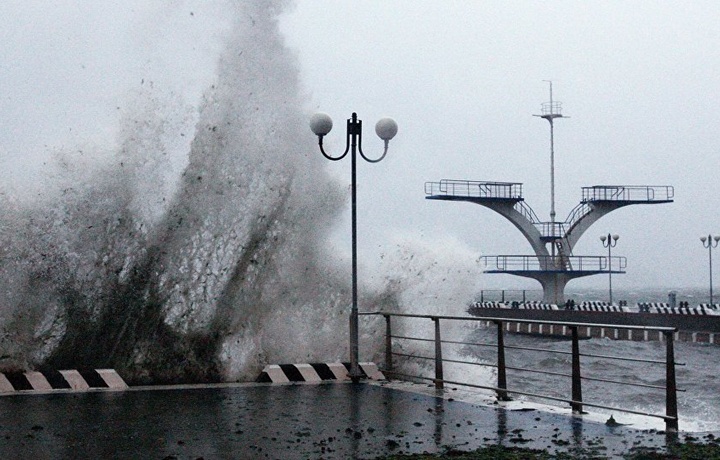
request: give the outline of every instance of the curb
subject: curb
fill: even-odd
[[[50,392],[54,390],[73,391],[87,391],[93,389],[124,390],[129,387],[114,369],[82,369],[78,370],[38,371],[0,373],[0,395],[36,393],[43,392]]]
[[[349,373],[350,363],[312,363],[308,364],[275,364],[266,366],[256,380],[256,382],[263,383],[315,382],[330,381],[346,381],[350,380]],[[385,380],[385,377],[375,363],[367,362],[363,363],[358,363],[362,374],[362,379],[379,380]]]

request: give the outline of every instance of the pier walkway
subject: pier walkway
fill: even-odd
[[[0,397],[0,439],[0,458],[95,459],[147,458],[152,459],[369,459],[400,453],[444,452],[448,449],[470,450],[489,445],[514,446],[572,453],[578,449],[596,450],[603,458],[619,458],[634,446],[663,447],[668,440],[663,432],[652,430],[639,430],[626,426],[610,426],[587,418],[538,410],[510,402],[497,405],[460,402],[461,391],[450,388],[435,390],[423,385],[404,384],[405,388],[379,383],[326,383],[322,384],[246,384],[131,388],[125,391],[111,392],[105,391]],[[412,388],[431,393],[422,394]]]

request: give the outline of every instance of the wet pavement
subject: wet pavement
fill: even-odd
[[[435,453],[450,449],[469,450],[488,445],[503,445],[567,452],[587,449],[609,458],[620,457],[636,446],[664,446],[667,440],[664,433],[656,430],[636,430],[626,426],[611,426],[566,415],[526,408],[508,409],[490,405],[479,405],[375,384],[327,383],[323,384],[264,384],[141,391],[64,393],[7,396],[0,398],[0,459],[83,459],[88,458],[149,459],[371,459],[394,453]]]

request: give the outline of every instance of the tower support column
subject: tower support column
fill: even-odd
[[[565,304],[565,298],[564,293],[566,285],[569,280],[565,274],[559,273],[547,273],[545,274],[539,274],[533,277],[540,282],[543,289],[543,302],[548,304],[563,305]]]

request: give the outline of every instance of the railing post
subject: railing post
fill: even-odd
[[[437,389],[441,389],[444,387],[443,380],[443,370],[442,349],[440,329],[440,318],[436,317],[432,317],[432,319],[435,324],[435,386]]]
[[[497,386],[500,390],[497,390],[497,399],[501,401],[508,401],[512,399],[508,397],[507,391],[502,391],[507,389],[505,356],[504,349],[504,340],[503,321],[495,321],[497,328],[497,361],[498,377]]]
[[[385,348],[385,370],[389,372],[393,370],[392,355],[392,342],[391,319],[391,315],[383,315],[385,319],[386,325]]]
[[[580,359],[578,326],[570,326],[572,334],[572,401],[571,405],[573,413],[582,413],[582,397],[581,378]]]
[[[677,390],[676,384],[675,371],[674,346],[673,337],[675,331],[664,331],[666,346],[666,415],[673,419],[666,419],[666,431],[678,431],[678,425]]]

